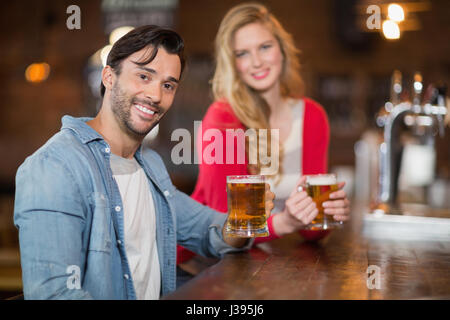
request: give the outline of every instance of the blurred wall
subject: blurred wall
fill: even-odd
[[[306,81],[306,93],[324,105],[330,115],[333,139],[330,154],[330,165],[353,164],[353,143],[367,126],[372,125],[374,114],[387,98],[386,83],[393,69],[400,69],[407,77],[417,70],[423,73],[425,82],[441,80],[448,81],[450,70],[450,44],[448,40],[450,25],[447,14],[450,10],[450,2],[445,0],[431,1],[432,11],[416,13],[423,27],[418,31],[405,32],[399,41],[385,41],[379,33],[357,34],[352,26],[351,10],[358,1],[299,1],[293,0],[275,1],[260,1],[267,5],[293,35],[302,53],[303,75]],[[0,159],[0,189],[12,191],[15,172],[19,164],[60,128],[60,119],[63,114],[82,115],[92,115],[95,111],[83,74],[89,56],[108,42],[103,30],[100,1],[23,0],[11,2],[1,2],[1,30],[3,42],[0,75],[0,92],[2,107],[2,125],[0,129],[0,153],[9,155]],[[241,1],[180,0],[175,20],[177,29],[185,39],[188,58],[192,61],[191,68],[202,64],[206,72],[192,76],[207,81],[213,67],[212,61],[213,41],[221,19],[228,9]],[[171,112],[172,121],[179,123],[178,113],[190,114],[200,120],[210,100],[207,84],[189,84],[189,71],[180,90],[175,108]],[[42,84],[34,85],[25,81],[24,72],[29,63],[46,60],[51,66],[50,78]],[[82,30],[68,30],[66,26],[66,8],[74,3],[80,6],[82,15]],[[179,97],[190,98],[182,91],[197,85],[196,96],[188,107]],[[344,93],[337,92],[333,95],[325,89],[334,84],[345,89]]]
[[[68,1],[64,0],[0,1],[0,31],[2,42],[0,53],[0,102],[1,106],[0,153],[0,298],[21,290],[17,232],[13,225],[14,179],[18,166],[31,154],[60,129],[62,115],[69,114],[75,116],[94,116],[99,104],[87,84],[87,63],[90,56],[108,43],[100,0]],[[389,97],[389,79],[393,70],[398,69],[404,73],[406,84],[410,85],[413,72],[421,70],[426,85],[431,82],[443,81],[450,85],[450,18],[450,0],[430,0],[431,10],[414,14],[422,26],[420,30],[403,33],[399,41],[387,41],[378,33],[363,33],[355,26],[364,17],[364,13],[354,11],[356,6],[381,3],[383,1],[329,0],[306,1],[292,0],[260,1],[268,6],[292,35],[301,51],[301,60],[306,87],[306,94],[321,103],[329,115],[331,126],[330,167],[354,165],[354,144],[367,129],[374,127],[375,114]],[[220,22],[227,10],[242,1],[230,0],[180,0],[174,18],[175,28],[185,39],[188,64],[185,76],[172,108],[160,125],[160,133],[151,144],[163,157],[176,186],[189,194],[193,189],[198,169],[196,165],[174,165],[170,159],[171,150],[177,142],[169,141],[174,128],[187,128],[193,136],[193,122],[202,118],[211,100],[209,81],[214,70],[213,41]],[[447,126],[446,137],[437,139],[438,175],[445,179],[450,179],[450,131]],[[46,61],[51,67],[50,77],[44,82],[39,84],[28,83],[24,76],[26,67],[32,63]],[[81,10],[81,30],[69,30],[66,26],[67,6],[77,4]]]
[[[354,162],[354,144],[366,129],[373,126],[375,114],[388,98],[390,75],[394,69],[400,69],[408,80],[416,70],[423,72],[425,84],[440,80],[449,83],[450,65],[450,19],[450,0],[431,0],[431,10],[415,14],[422,26],[418,31],[405,32],[399,41],[387,41],[378,33],[362,33],[356,29],[355,5],[364,3],[352,0],[331,1],[266,0],[261,2],[268,6],[292,35],[300,49],[307,95],[319,101],[327,111],[332,125],[329,166],[352,166]],[[85,72],[89,57],[106,44],[108,39],[103,30],[103,19],[100,0],[88,1],[43,0],[29,1],[0,2],[2,46],[0,64],[0,101],[2,109],[0,135],[0,191],[7,194],[4,207],[12,208],[15,174],[19,164],[59,130],[61,117],[66,114],[76,116],[95,115],[97,102],[89,91]],[[170,150],[177,143],[170,141],[171,132],[177,128],[184,127],[193,132],[193,120],[201,120],[211,100],[208,82],[213,72],[213,41],[220,22],[227,10],[242,1],[180,0],[175,16],[175,28],[185,39],[188,58],[188,68],[173,107],[161,124],[160,135],[152,144],[164,158],[176,185],[189,194],[192,190],[197,172],[196,165],[174,165],[170,160]],[[51,66],[50,78],[42,84],[32,84],[25,81],[24,72],[29,63],[45,61]],[[449,131],[447,127],[446,138],[437,140],[439,168],[448,178],[449,154]],[[76,3],[81,9],[81,30],[68,30],[66,26],[66,7]],[[0,213],[7,221],[12,222],[12,211]]]
[[[84,104],[85,91],[83,73],[87,60],[107,39],[102,30],[102,18],[98,1],[78,1],[82,15],[82,30],[69,30],[66,26],[66,9],[74,1],[26,1],[22,0],[10,2],[2,1],[0,5],[2,46],[0,64],[0,89],[2,117],[0,132],[0,154],[4,155],[0,161],[0,187],[4,190],[11,190],[14,186],[15,173],[19,164],[46,141],[49,137],[58,131],[61,125],[61,115],[68,114],[79,116],[87,114]],[[26,81],[24,76],[26,67],[32,63],[46,61],[51,67],[50,76],[46,81],[38,84],[32,84]]]

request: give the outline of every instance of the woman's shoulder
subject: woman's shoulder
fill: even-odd
[[[318,102],[311,98],[307,97],[303,97],[305,111],[305,119],[306,117],[310,119],[312,119],[311,118],[319,120],[321,119],[328,122],[328,117],[326,112],[323,106]]]
[[[242,123],[235,114],[230,104],[222,99],[215,101],[209,106],[203,119],[203,123],[209,125],[220,128],[243,127]]]
[[[326,113],[324,107],[318,102],[311,98],[307,97],[303,97],[302,99],[303,99],[305,107],[309,111],[313,112]]]
[[[216,100],[208,107],[207,114],[209,114],[213,116],[225,116],[237,118],[231,106],[227,101],[223,100]]]

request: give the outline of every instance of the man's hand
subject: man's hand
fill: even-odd
[[[244,238],[232,237],[226,235],[225,232],[225,223],[224,226],[222,230],[222,234],[225,242],[231,246],[238,248],[245,246],[248,241],[248,238]],[[270,185],[266,182],[265,187],[266,187],[265,198],[266,219],[268,219],[274,206],[273,200],[275,199],[275,195],[270,189]]]
[[[267,182],[265,185],[266,189],[265,197],[266,203],[265,201],[266,215],[266,219],[268,219],[270,217],[272,209],[274,208],[274,204],[273,201],[275,198],[275,194],[270,190],[270,186]]]

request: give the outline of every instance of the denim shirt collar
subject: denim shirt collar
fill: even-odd
[[[100,134],[85,122],[92,120],[92,117],[78,117],[78,118],[67,115],[64,115],[61,120],[62,124],[61,130],[65,129],[69,129],[75,132],[75,133],[83,144],[87,144],[93,141],[100,140],[105,144],[109,146],[109,145]],[[140,161],[142,152],[142,143],[137,150],[135,155]]]
[[[82,143],[86,144],[92,141],[100,139],[100,140],[104,140],[102,136],[85,122],[92,120],[94,118],[86,117],[76,118],[71,116],[65,115],[62,119],[62,125],[61,130],[68,129],[73,130],[79,138]]]

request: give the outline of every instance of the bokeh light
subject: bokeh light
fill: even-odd
[[[48,64],[44,62],[40,63],[34,63],[30,65],[26,68],[25,75],[25,77],[28,82],[35,83],[39,83],[45,81],[48,77],[50,73],[50,68],[49,64]]]

